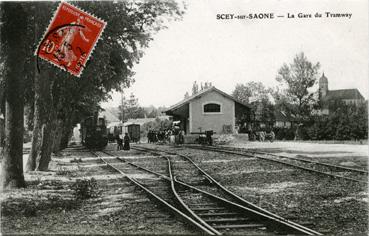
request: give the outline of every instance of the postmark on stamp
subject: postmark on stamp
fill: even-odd
[[[36,50],[35,55],[72,74],[79,78],[94,48],[106,25],[106,22],[72,5],[62,1],[59,6],[40,43]]]

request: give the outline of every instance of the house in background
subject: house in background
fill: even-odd
[[[290,115],[283,111],[276,110],[275,112],[274,110],[274,115],[275,121],[273,127],[278,128],[291,128],[292,124],[294,120],[294,117],[291,115]]]
[[[271,128],[284,128],[288,129],[292,127],[295,120],[295,118],[293,115],[281,110],[276,109],[273,105],[273,108],[269,110],[271,114],[267,116],[266,115],[268,114],[263,114],[263,111],[264,107],[263,103],[257,100],[251,103],[254,108],[254,119],[252,123],[253,125],[253,129],[257,131],[257,130],[261,129],[262,130],[267,130]]]
[[[365,100],[361,93],[356,88],[354,89],[349,89],[329,90],[328,87],[328,81],[327,77],[323,74],[319,80],[319,97],[322,104],[321,114],[329,114],[329,105],[332,104],[336,103],[338,101],[345,103],[346,105],[350,105],[357,106],[361,104],[365,103]]]
[[[227,133],[232,134],[236,132],[236,127],[244,122],[250,122],[251,108],[247,105],[242,103],[226,93],[212,86],[212,87],[203,90],[191,96],[172,106],[164,112],[168,115],[173,116],[173,120],[179,123],[180,128],[184,130],[186,134],[202,132],[211,130],[216,132],[216,134],[223,134]]]

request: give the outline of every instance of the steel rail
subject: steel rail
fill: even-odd
[[[334,168],[345,171],[350,171],[359,173],[364,174],[368,174],[368,171],[364,170],[356,169],[354,168],[344,167],[336,165],[325,163],[320,162],[316,161],[301,159],[302,158],[291,157],[280,155],[270,153],[255,151],[251,151],[254,153],[267,155],[274,156],[276,157],[289,159],[304,162],[319,165]]]
[[[324,163],[316,161],[309,160],[293,157],[286,156],[270,153],[259,151],[257,151],[253,149],[248,150],[243,148],[229,147],[220,147],[224,149],[233,150],[234,150],[242,152],[248,151],[252,153],[267,155],[274,156],[279,158],[283,158],[288,159],[299,161],[314,164],[324,166],[339,169],[344,171],[348,171],[357,172],[363,174],[368,174],[369,172],[365,170],[347,167],[340,166],[332,164]],[[211,147],[215,149],[219,148],[217,149],[221,148],[219,147]],[[310,158],[312,157],[306,156],[304,156]]]
[[[302,233],[308,235],[322,235],[322,234],[316,231],[310,229],[298,224],[284,219],[285,218],[279,217],[275,217],[271,215],[267,214],[265,214],[255,209],[252,209],[248,207],[232,202],[224,198],[215,195],[190,185],[180,181],[175,181],[178,183],[182,185],[198,192],[200,192],[214,199],[219,201],[232,207],[235,207],[244,211],[248,214],[252,213],[251,214],[255,217],[260,217],[267,221],[272,227],[272,224],[276,223],[285,228],[290,230],[292,229],[299,233],[300,234]]]
[[[194,212],[192,211],[179,195],[176,190],[175,185],[175,180],[173,176],[171,165],[171,163],[168,157],[165,157],[167,161],[168,167],[169,179],[171,186],[172,191],[178,201],[182,206],[182,207],[186,209],[186,211],[190,213],[192,216],[193,217],[205,227],[211,231],[216,235],[220,235],[222,234],[207,223]]]
[[[113,169],[121,174],[131,181],[133,183],[138,186],[152,197],[153,197],[158,201],[167,207],[175,213],[179,215],[192,225],[201,230],[201,232],[211,235],[214,235],[214,233],[203,226],[197,222],[169,203],[160,197],[144,186],[140,183],[134,178],[129,177],[128,175],[108,162],[98,155],[96,153],[92,152],[95,155],[101,160],[109,167]]]
[[[290,163],[285,162],[283,161],[272,159],[265,157],[263,157],[253,154],[240,153],[235,151],[224,150],[217,148],[211,148],[192,146],[186,146],[186,147],[194,149],[205,150],[224,153],[250,157],[255,157],[261,159],[278,163],[294,167],[296,168],[305,170],[309,172],[313,172],[324,175],[329,176],[333,178],[339,178],[364,184],[368,184],[368,182],[348,177],[338,175],[325,172],[305,167]]]
[[[296,223],[286,219],[273,213],[262,208],[242,198],[226,188],[217,181],[200,167],[190,158],[184,155],[174,153],[170,152],[141,147],[140,148],[132,147],[134,149],[154,153],[153,151],[166,153],[172,155],[176,155],[186,159],[196,167],[201,173],[218,187],[224,191],[231,196],[237,199],[240,203],[245,204],[246,209],[248,210],[262,214],[264,216],[268,216],[276,219],[277,221],[284,222],[284,224],[287,224],[292,228],[299,230],[304,233],[310,235],[323,235],[318,232]],[[204,193],[204,191],[180,181],[175,180],[176,182],[196,190],[196,191],[200,191]],[[214,195],[209,193],[208,193],[210,195]]]
[[[308,235],[317,235],[309,229],[301,229],[300,225],[292,225],[288,223],[283,219],[278,218],[276,219],[276,215],[272,217],[272,216],[261,213],[260,212],[232,202],[226,199],[217,196],[208,192],[195,187],[180,181],[177,181],[175,177],[173,177],[171,166],[171,162],[167,156],[166,158],[168,162],[168,167],[173,191],[176,195],[177,198],[186,209],[191,212],[191,214],[203,224],[207,226],[210,229],[215,231],[215,232],[220,234],[220,232],[216,231],[213,227],[209,225],[204,221],[186,205],[177,193],[174,186],[175,182],[187,187],[198,192],[200,192],[218,201],[220,201],[224,204],[228,204],[232,207],[236,207],[240,209],[245,210],[248,214],[252,214],[256,217],[261,217],[273,224],[278,222],[281,226],[289,229],[293,229],[300,233],[304,233]],[[216,182],[213,178],[212,181]],[[211,177],[212,176],[206,176]]]

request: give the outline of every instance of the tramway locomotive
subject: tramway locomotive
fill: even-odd
[[[98,117],[96,114],[95,116],[91,116],[87,118],[81,122],[81,136],[82,144],[88,148],[93,149],[101,149],[105,148],[108,143],[107,131],[105,119],[102,117]]]

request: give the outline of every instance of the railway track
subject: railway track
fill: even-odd
[[[307,171],[313,173],[328,176],[333,178],[342,179],[349,181],[356,182],[362,184],[368,184],[368,171],[364,170],[346,167],[330,164],[299,158],[273,154],[264,152],[239,148],[223,147],[215,147],[192,145],[186,145],[185,147],[189,148],[222,153],[236,155],[240,155],[246,157],[255,157],[263,160],[270,161],[278,163]]]
[[[320,233],[308,228],[283,218],[261,208],[241,198],[228,190],[203,170],[187,156],[179,155],[175,153],[159,151],[136,146],[132,149],[151,153],[165,159],[167,162],[169,176],[162,174],[163,168],[160,173],[152,171],[143,166],[125,161],[129,164],[138,168],[160,176],[170,182],[172,192],[183,209],[194,219],[208,229],[215,235],[226,234],[246,234],[252,235],[259,234],[263,235],[274,234],[322,235]],[[182,169],[189,169],[182,166],[188,164],[193,168],[186,172]],[[191,184],[186,183],[178,179],[176,176],[181,176],[181,178],[191,182]]]
[[[132,177],[132,168],[130,164],[126,162],[119,158],[107,158],[105,154],[109,156],[114,156],[108,152],[96,151],[90,151],[97,157],[110,168],[115,171],[119,173],[125,177],[133,184],[138,187],[149,196],[149,198],[159,203],[166,209],[178,216],[181,219],[185,221],[200,233],[213,235],[215,234],[202,225],[194,220],[182,211],[175,206],[172,199],[168,198],[167,194],[170,189],[165,181],[159,176],[153,172],[145,171],[149,173],[146,178],[140,178],[140,182],[137,178]],[[142,171],[144,169],[139,169]]]

